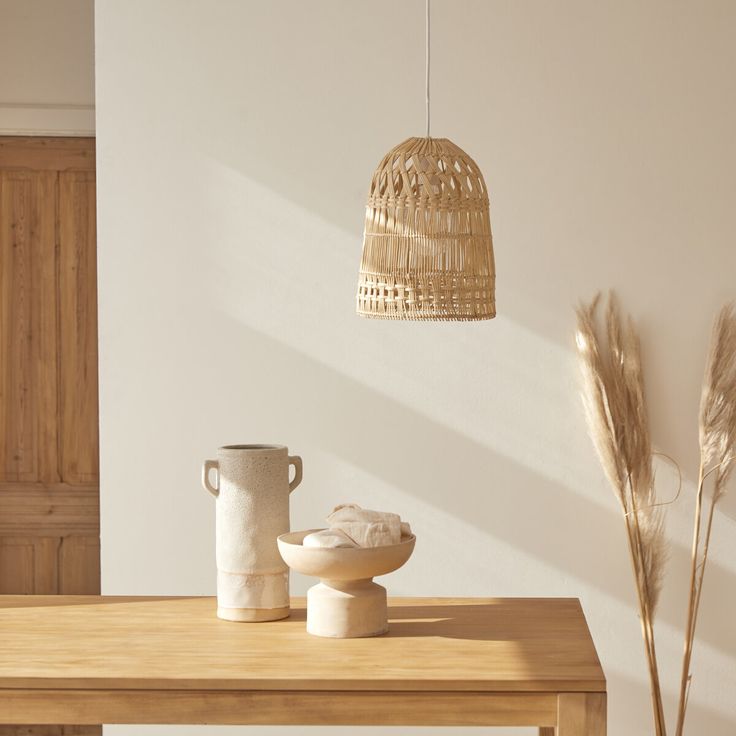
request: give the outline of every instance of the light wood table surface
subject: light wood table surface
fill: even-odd
[[[463,599],[391,598],[389,634],[367,639],[323,639],[305,633],[305,600],[295,598],[290,619],[265,623],[232,623],[216,619],[214,598],[59,596],[0,596],[0,723],[71,724],[125,723],[510,726],[537,726],[544,736],[604,736],[606,729],[606,681],[578,599]]]

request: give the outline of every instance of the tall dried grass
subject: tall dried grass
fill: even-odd
[[[648,421],[641,364],[640,342],[631,318],[622,319],[616,298],[610,294],[602,329],[596,316],[600,299],[598,294],[591,303],[578,307],[576,340],[583,379],[583,396],[590,433],[605,473],[622,510],[638,599],[642,630],[650,678],[650,686],[656,736],[665,736],[666,730],[657,662],[653,624],[662,584],[667,552],[664,535],[663,510],[656,497]]]
[[[630,318],[622,320],[616,299],[610,295],[602,329],[598,324],[597,313],[600,295],[578,308],[576,340],[583,379],[583,397],[590,432],[604,470],[622,509],[638,597],[640,615],[649,671],[656,736],[666,736],[653,627],[655,613],[662,585],[667,549],[664,536],[663,505],[657,501],[655,486],[638,335]],[[692,675],[690,671],[695,632],[716,506],[725,493],[727,484],[736,462],[736,315],[733,305],[725,305],[714,322],[701,397],[699,424],[700,466],[695,508],[689,594],[676,729],[676,736],[682,736]]]
[[[710,543],[715,507],[726,491],[726,486],[733,468],[736,454],[736,318],[733,305],[723,306],[714,323],[701,396],[699,428],[700,452],[700,465],[694,524],[687,620],[685,629],[683,663],[681,676],[676,736],[682,736],[691,680],[690,668],[698,613]],[[710,479],[710,493],[706,495],[706,481]]]

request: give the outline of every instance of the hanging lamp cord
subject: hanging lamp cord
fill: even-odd
[[[425,49],[426,53],[425,60],[425,79],[426,83],[425,87],[426,99],[426,137],[430,138],[430,0],[426,0],[426,26]]]

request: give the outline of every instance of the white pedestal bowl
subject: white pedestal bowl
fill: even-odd
[[[373,582],[372,578],[390,573],[401,567],[411,556],[415,543],[415,535],[403,537],[399,544],[368,548],[321,548],[305,547],[301,544],[305,536],[317,530],[307,530],[284,534],[278,537],[278,547],[282,557],[289,567],[300,573],[320,578],[320,583],[310,588],[307,595],[307,632],[317,636],[340,638],[371,637],[385,633],[388,628],[386,588]]]

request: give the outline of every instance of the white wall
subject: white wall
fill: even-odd
[[[392,593],[416,595],[559,595],[581,597],[609,680],[611,735],[640,736],[652,733],[644,662],[622,524],[585,432],[572,353],[573,303],[602,287],[615,287],[642,329],[655,444],[680,459],[689,480],[696,470],[699,385],[711,316],[723,301],[736,295],[733,204],[736,193],[736,102],[731,81],[736,64],[736,4],[724,1],[493,2],[436,0],[434,4],[433,131],[456,141],[480,163],[490,190],[498,272],[498,319],[477,325],[363,322],[353,314],[365,195],[374,166],[392,145],[423,130],[423,1],[278,0],[278,2],[133,0],[96,3],[98,117],[103,591],[107,593],[214,594],[213,500],[199,487],[199,463],[227,442],[283,442],[305,458],[305,481],[293,497],[292,528],[316,526],[334,503],[349,500],[398,511],[414,524],[419,542],[411,563],[386,580]],[[689,733],[728,736],[736,730],[736,496],[729,497],[718,515],[701,615],[690,710]],[[691,481],[668,515],[673,553],[657,629],[669,714],[678,680],[693,492]],[[674,474],[660,467],[663,496],[674,492]]]
[[[0,135],[94,135],[94,0],[0,0]]]

